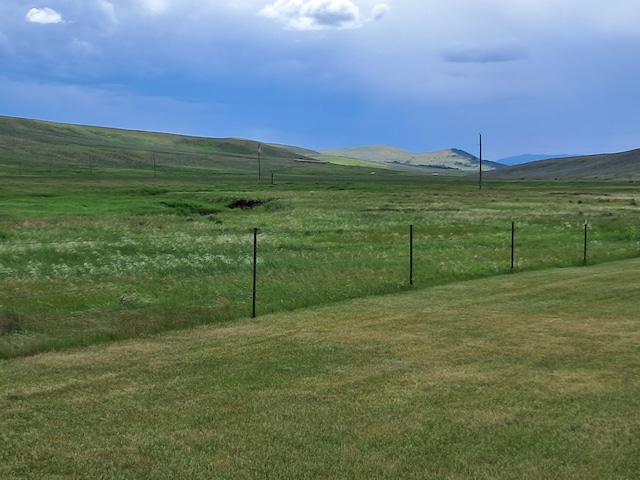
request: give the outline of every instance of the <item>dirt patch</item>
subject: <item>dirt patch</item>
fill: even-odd
[[[266,204],[266,201],[260,200],[240,199],[234,201],[227,206],[231,209],[239,209],[237,208],[247,209],[254,208]]]

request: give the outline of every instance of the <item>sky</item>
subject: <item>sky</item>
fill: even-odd
[[[234,137],[320,149],[383,144],[420,153],[454,147],[476,155],[481,134],[484,158],[494,160],[522,154],[588,154],[616,152],[640,148],[640,0],[307,0],[36,0],[2,0],[0,7],[0,115],[73,123],[221,138]]]

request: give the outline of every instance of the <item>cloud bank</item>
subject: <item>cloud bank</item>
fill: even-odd
[[[605,147],[586,146],[594,138],[602,145],[609,130],[608,151],[637,148],[639,141],[635,112],[640,111],[640,63],[632,61],[640,50],[640,0],[494,0],[490,2],[426,0],[44,0],[39,4],[24,0],[0,0],[0,79],[14,86],[0,91],[3,114],[130,127],[212,135],[245,136],[266,132],[274,143],[305,143],[316,148],[375,142],[422,150],[466,146],[458,138],[473,138],[478,131],[501,140],[504,150],[515,148],[514,155],[524,152],[526,142],[534,142],[535,151],[601,152]],[[96,94],[76,101],[42,102],[61,91],[57,86],[68,86],[67,94],[90,91]],[[28,82],[53,93],[31,103],[24,93]],[[149,115],[139,112],[141,104],[149,110]]]
[[[520,41],[513,39],[506,39],[483,44],[474,44],[470,43],[453,45],[445,49],[441,54],[441,58],[448,62],[459,63],[482,63],[509,62],[523,59],[528,56],[528,52],[526,48]]]

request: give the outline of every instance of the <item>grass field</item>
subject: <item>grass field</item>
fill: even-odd
[[[284,313],[280,313],[101,346],[0,361],[0,479],[149,478],[264,478],[605,479],[636,479],[640,468],[640,325],[638,319],[639,259],[587,267],[518,273]]]
[[[640,209],[636,203],[637,190],[634,183],[488,183],[481,193],[472,180],[410,175],[382,170],[373,177],[361,169],[327,165],[296,165],[273,184],[250,177],[170,176],[161,179],[106,175],[72,177],[48,176],[4,177],[0,200],[0,359],[128,338],[178,328],[230,321],[250,315],[252,308],[253,228],[259,228],[257,315],[331,303],[347,299],[401,292],[409,289],[409,226],[414,225],[414,285],[416,289],[511,272],[511,222],[516,222],[515,271],[582,265],[584,245],[584,222],[589,221],[588,264],[638,256]],[[254,208],[232,208],[249,203]]]
[[[635,180],[530,182],[486,181],[481,192],[474,177],[423,174],[358,166],[296,162],[306,151],[263,145],[260,180],[256,174],[256,141],[197,138],[0,118],[0,479],[248,478],[635,479],[640,471],[640,334],[637,297],[640,244],[640,196]],[[254,228],[257,233],[257,318],[251,320]],[[410,281],[409,228],[413,226],[413,286]],[[514,264],[511,269],[512,221],[515,225]]]

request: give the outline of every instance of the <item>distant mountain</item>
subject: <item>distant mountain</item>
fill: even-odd
[[[546,180],[617,179],[631,179],[640,178],[640,148],[626,152],[546,159],[508,167],[487,173],[490,178],[503,179]]]
[[[512,156],[503,158],[497,161],[499,163],[505,165],[515,165],[519,164],[532,162],[540,160],[544,160],[554,158],[565,158],[573,155],[561,154],[554,155],[544,154],[522,154],[524,155]]]
[[[424,167],[465,171],[478,169],[480,159],[464,151],[457,149],[447,149],[424,153],[416,153],[389,146],[379,145],[372,146],[352,147],[319,151],[323,156],[340,157],[363,160],[397,166],[416,167]],[[487,171],[504,166],[495,162],[483,161],[483,166]]]

